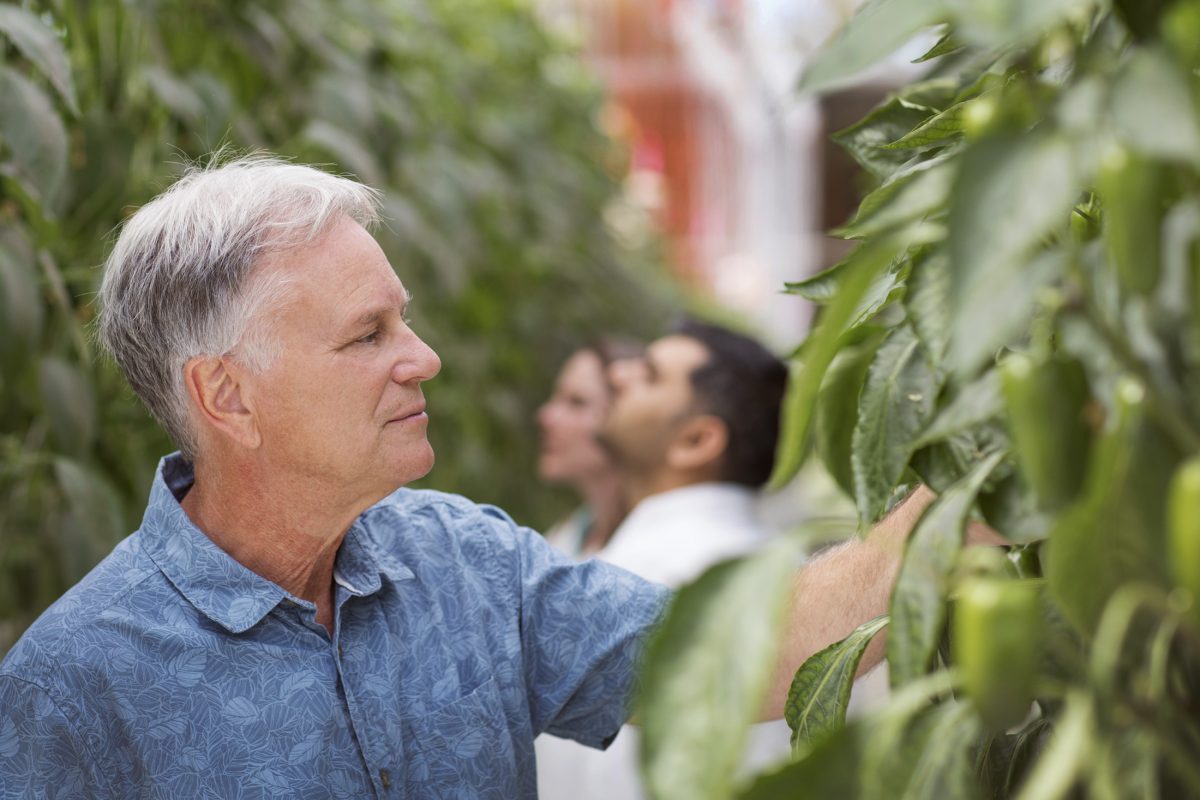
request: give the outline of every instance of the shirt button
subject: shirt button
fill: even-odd
[[[385,790],[389,790],[391,785],[390,774],[387,769],[381,769],[379,774],[381,783]]]

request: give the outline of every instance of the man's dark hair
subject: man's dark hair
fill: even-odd
[[[688,319],[675,326],[674,333],[697,341],[709,351],[706,363],[694,370],[690,376],[698,410],[722,419],[728,430],[728,444],[719,466],[721,480],[757,488],[766,483],[773,469],[779,432],[781,408],[788,377],[787,366],[761,344],[753,339],[720,326]]]

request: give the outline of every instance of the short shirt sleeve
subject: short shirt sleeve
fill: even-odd
[[[663,613],[671,591],[617,567],[595,559],[578,564],[548,544],[539,533],[515,525],[502,511],[485,508],[495,525],[498,540],[519,559],[519,585],[522,656],[534,734],[545,732],[598,748],[607,747],[628,718],[640,657],[646,638]]]
[[[91,760],[67,718],[42,688],[8,675],[0,675],[0,798],[89,798],[98,796]]]

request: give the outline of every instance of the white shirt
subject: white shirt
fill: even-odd
[[[704,483],[657,494],[641,501],[615,532],[609,543],[596,556],[644,577],[676,588],[694,579],[715,563],[751,552],[769,539],[772,533],[759,518],[757,493],[746,487],[726,483]],[[599,751],[546,735],[536,740],[539,796],[545,800],[631,800],[644,797],[637,771],[638,730],[626,725],[607,751]],[[781,720],[752,726],[742,768],[743,774],[754,774],[790,756],[789,729]]]

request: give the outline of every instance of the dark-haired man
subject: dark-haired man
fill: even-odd
[[[774,531],[760,518],[758,492],[773,470],[782,400],[787,380],[787,366],[757,341],[720,326],[689,320],[649,346],[642,357],[614,362],[609,368],[614,400],[598,436],[624,471],[630,513],[597,557],[667,586],[679,587],[721,560],[749,553],[765,542]],[[636,768],[636,730],[625,730],[608,751],[600,752],[554,741],[538,741],[539,789],[545,799],[635,798],[642,795]],[[788,756],[789,731],[782,721],[754,726],[743,766],[757,768]]]
[[[755,549],[769,534],[757,515],[757,491],[768,481],[774,463],[781,405],[787,379],[787,367],[757,341],[716,325],[687,321],[672,334],[651,344],[642,358],[615,362],[610,371],[615,400],[599,435],[625,471],[631,512],[600,557],[671,587],[686,582],[717,561]]]

